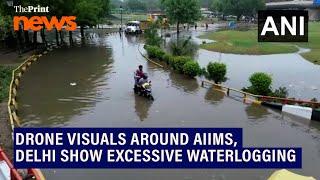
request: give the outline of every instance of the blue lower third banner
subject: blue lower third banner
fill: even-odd
[[[302,168],[302,149],[293,147],[278,147],[274,148],[262,147],[243,147],[242,140],[242,128],[15,128],[14,133],[14,164],[16,168]]]

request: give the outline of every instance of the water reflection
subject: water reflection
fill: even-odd
[[[224,99],[225,95],[225,93],[220,91],[215,90],[212,86],[211,89],[210,87],[205,95],[205,98],[206,102],[210,103],[211,104],[216,105],[220,104],[220,102]]]
[[[314,128],[320,131],[320,122],[315,121],[311,121],[309,125],[309,126]],[[320,148],[319,147],[319,149],[320,149]]]
[[[192,79],[183,75],[177,73],[173,71],[172,70],[169,74],[169,77],[173,86],[179,89],[182,89],[184,92],[189,93],[194,93],[199,89],[199,85],[196,79]]]
[[[153,101],[151,101],[147,99],[144,97],[142,97],[138,95],[133,95],[135,96],[134,100],[135,98],[135,110],[136,114],[141,122],[142,121],[143,121],[148,118],[149,112],[149,110],[151,106]]]
[[[131,45],[136,46],[138,42],[139,43],[142,42],[143,37],[140,35],[135,35],[125,34],[125,37],[128,43],[128,45]]]
[[[267,117],[270,113],[269,113],[267,108],[260,106],[262,105],[251,104],[249,105],[245,108],[246,113],[248,117],[248,119],[252,119],[257,120],[262,119]]]
[[[22,102],[20,114],[24,119],[24,126],[33,126],[35,123],[41,126],[44,125],[61,125],[67,122],[74,115],[80,115],[90,110],[97,103],[108,99],[109,97],[102,94],[100,89],[107,86],[105,79],[107,74],[110,73],[110,68],[112,52],[111,49],[86,47],[77,47],[65,50],[58,50],[53,53],[50,53],[41,59],[41,63],[32,65],[32,73],[28,71],[24,77],[19,96],[19,101]],[[36,109],[37,111],[35,116],[33,110]],[[52,67],[50,68],[42,68],[44,67]],[[37,85],[33,83],[37,81]]]

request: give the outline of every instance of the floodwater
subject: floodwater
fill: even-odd
[[[287,87],[290,97],[294,97],[298,99],[310,100],[313,98],[320,100],[320,65],[316,65],[304,59],[300,54],[301,53],[310,51],[307,49],[300,48],[299,52],[288,54],[260,55],[246,55],[230,54],[208,51],[209,50],[200,49],[196,58],[202,67],[206,67],[209,62],[224,62],[227,66],[227,75],[228,81],[224,84],[239,89],[250,85],[248,78],[255,72],[265,72],[271,75],[273,79],[273,89],[280,87]],[[204,30],[192,31],[183,35],[188,36],[192,35],[195,42],[199,44],[204,41],[208,43],[213,42],[206,39],[199,39],[198,36],[204,34]],[[219,27],[213,27],[214,30]]]
[[[200,79],[189,79],[166,68],[161,68],[145,60],[139,53],[138,48],[142,48],[143,41],[138,37],[132,36],[119,36],[119,34],[97,36],[85,46],[74,48],[56,50],[41,58],[24,76],[19,91],[20,115],[24,127],[34,127],[239,127],[243,128],[244,146],[281,147],[303,147],[303,169],[292,170],[295,172],[320,178],[319,168],[320,164],[320,123],[288,116],[276,111],[260,106],[245,104],[237,96],[227,97],[209,87],[204,88],[200,86]],[[79,180],[92,179],[155,179],[170,179],[174,180],[195,179],[215,179],[220,180],[229,179],[246,180],[251,179],[258,180],[267,179],[275,169],[259,170],[233,170],[219,169],[189,170],[170,169],[158,170],[154,169],[146,170],[128,170],[86,169],[76,170],[48,169],[43,171],[48,179],[75,179]],[[153,84],[153,94],[156,100],[152,102],[133,94],[133,72],[139,64],[143,64]],[[231,84],[237,86],[235,82],[240,80],[233,73],[240,73],[250,65],[244,67],[239,63],[238,72],[232,72],[232,67],[228,72]],[[293,69],[279,66],[287,78]],[[200,49],[199,58],[215,59],[205,54]],[[231,65],[233,61],[229,61],[227,57],[224,61]],[[252,64],[250,60],[244,59],[246,64]]]

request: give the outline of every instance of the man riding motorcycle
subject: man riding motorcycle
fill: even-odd
[[[142,78],[140,78],[139,82],[138,80],[138,85],[144,89],[147,88],[145,86],[150,83],[148,81],[148,77],[147,73],[144,73]]]
[[[143,66],[141,65],[140,64],[137,70],[136,70],[134,78],[135,78],[135,84],[138,84],[139,80],[143,78],[144,74],[143,70]]]
[[[139,78],[138,82],[137,80],[134,87],[134,91],[135,93],[141,95],[139,96],[144,96],[151,100],[155,100],[154,99],[151,92],[151,81],[148,81],[148,77],[147,73],[143,73],[142,78]],[[135,73],[135,79],[137,79],[138,78]]]

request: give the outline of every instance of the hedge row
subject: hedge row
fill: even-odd
[[[0,102],[1,102],[7,98],[8,96],[9,86],[11,81],[12,75],[12,73],[13,67],[8,67],[0,66]]]
[[[191,57],[181,56],[173,56],[169,54],[164,51],[159,47],[155,46],[147,46],[149,45],[145,46],[145,51],[146,49],[149,58],[157,59],[157,60],[165,62],[169,65],[175,70],[180,73],[184,74],[190,77],[194,77],[201,74],[201,69],[198,63],[199,62],[194,61]]]

